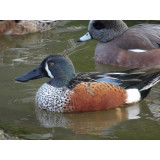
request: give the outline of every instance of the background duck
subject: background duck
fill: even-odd
[[[19,35],[24,34],[37,32],[41,31],[45,31],[49,30],[54,27],[57,21],[53,20],[1,20],[0,23],[0,34],[9,35]]]
[[[89,22],[88,31],[88,33],[83,36],[79,39],[76,41],[80,42],[92,39],[98,40],[99,42],[96,47],[95,52],[95,60],[98,62],[105,64],[120,66],[127,67],[136,67],[140,68],[144,67],[155,66],[155,68],[160,68],[160,48],[159,50],[160,44],[160,25],[154,24],[142,24],[136,25],[130,28],[122,21],[120,20],[93,20]]]
[[[82,73],[76,74],[74,67],[71,61],[67,56],[63,55],[50,55],[44,59],[40,65],[35,69],[19,77],[15,78],[16,81],[24,82],[28,81],[32,79],[36,79],[46,77],[50,78],[49,82],[43,84],[38,91],[36,95],[36,103],[39,108],[44,109],[48,111],[61,112],[77,112],[92,111],[108,109],[112,109],[120,107],[126,104],[132,104],[137,102],[141,100],[147,96],[150,91],[151,87],[160,81],[160,72],[155,73],[147,75],[142,75],[146,72],[135,72],[134,74],[135,69],[128,70],[119,72],[101,73]]]

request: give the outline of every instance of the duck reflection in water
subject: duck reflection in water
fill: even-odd
[[[53,128],[53,129],[58,127],[63,128],[68,128],[75,132],[77,134],[86,134],[99,135],[103,135],[103,133],[111,127],[112,127],[123,121],[131,119],[136,119],[140,118],[139,113],[140,115],[140,103],[139,105],[138,103],[131,106],[122,108],[119,108],[111,110],[92,112],[76,113],[63,114],[50,112],[45,111],[38,108],[36,108],[36,114],[37,118],[42,126],[46,128]]]

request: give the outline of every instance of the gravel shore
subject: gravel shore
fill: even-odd
[[[12,137],[5,133],[4,132],[1,128],[0,131],[0,140],[13,140],[20,139],[17,137]]]

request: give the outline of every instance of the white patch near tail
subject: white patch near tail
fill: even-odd
[[[115,73],[107,73],[107,75],[126,75],[128,73],[122,73],[118,72],[120,73],[117,72]]]
[[[135,103],[139,101],[140,101],[141,97],[140,92],[139,93],[138,89],[128,89],[126,90],[127,94],[126,104]]]
[[[146,52],[148,50],[136,49],[130,49],[127,51],[138,52]]]

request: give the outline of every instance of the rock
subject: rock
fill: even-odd
[[[13,140],[20,139],[17,137],[12,137],[5,133],[4,132],[1,128],[0,131],[0,140]]]

